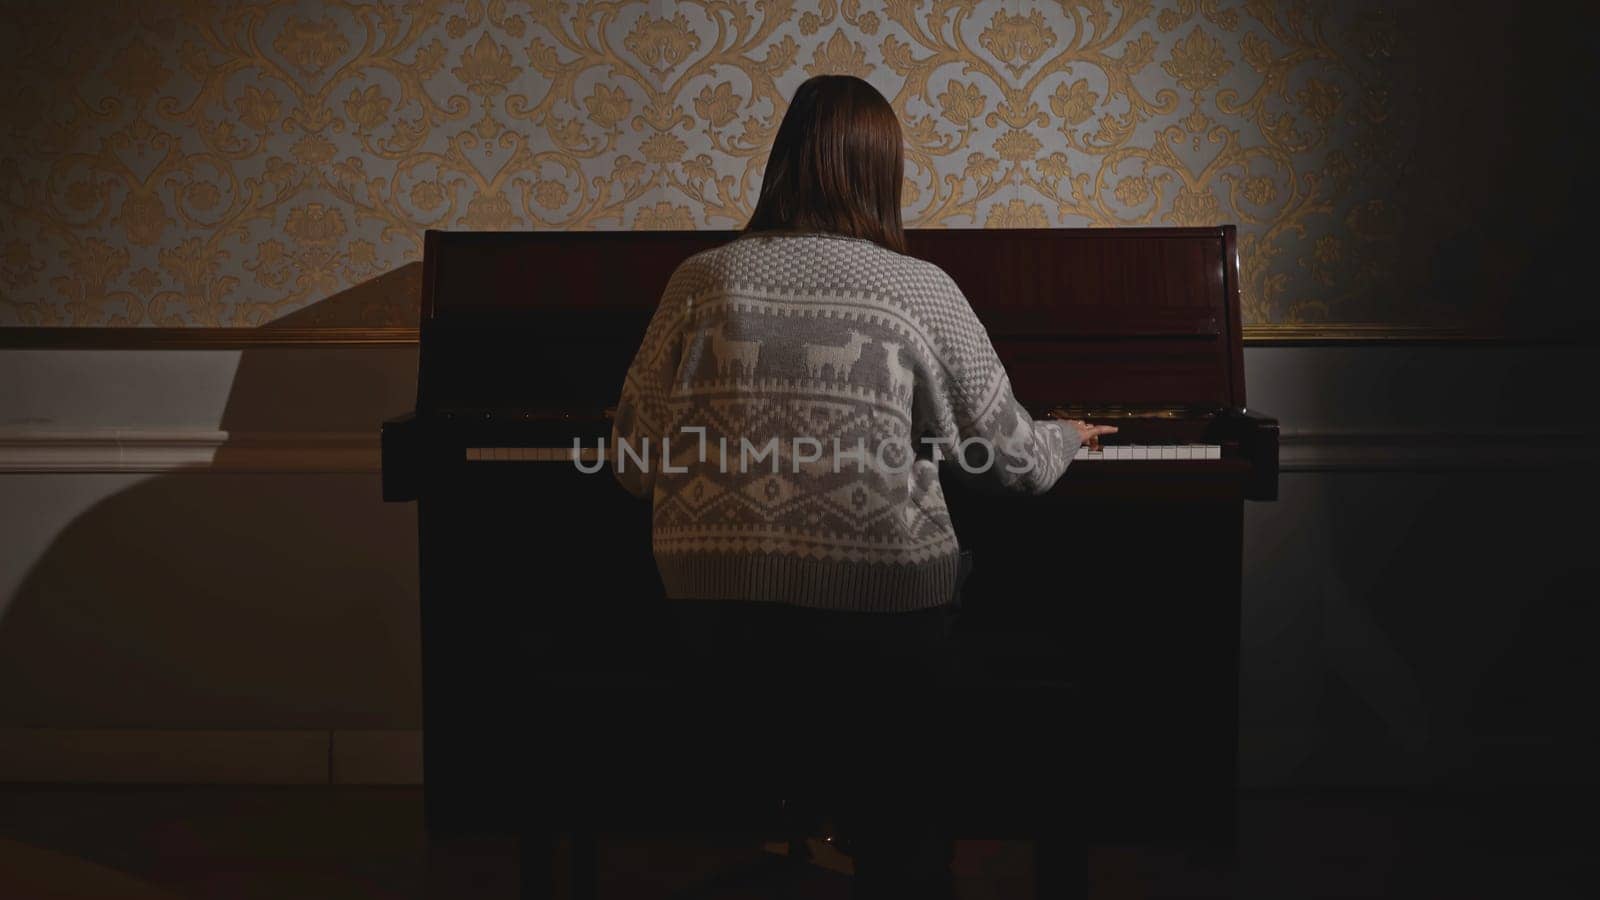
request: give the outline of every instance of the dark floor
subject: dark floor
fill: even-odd
[[[192,898],[485,898],[516,896],[516,848],[509,842],[482,841],[430,846],[422,834],[418,789],[81,788],[0,787],[0,897],[114,900]],[[1240,796],[1240,853],[1231,873],[1174,848],[1092,846],[1087,865],[1094,898],[1242,897],[1281,900],[1304,898],[1514,898],[1530,900],[1600,896],[1600,853],[1594,845],[1594,795],[1424,795],[1393,792],[1252,792]],[[602,840],[600,896],[606,900],[763,897],[743,875],[777,858],[757,844],[610,839]],[[956,864],[963,899],[1030,898],[1031,846],[1006,842],[962,842]],[[830,867],[806,866],[788,896],[847,898],[848,876]]]

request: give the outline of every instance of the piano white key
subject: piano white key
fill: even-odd
[[[1164,445],[1159,450],[1159,458],[1165,460],[1177,460],[1177,450],[1176,445]]]
[[[1221,447],[1218,445],[1209,445],[1205,447],[1205,459],[1221,459]]]

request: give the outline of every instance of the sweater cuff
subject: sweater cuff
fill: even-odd
[[[1051,448],[1054,452],[1059,445],[1064,463],[1072,460],[1077,450],[1082,444],[1082,440],[1077,429],[1072,427],[1064,420],[1052,418],[1035,420],[1035,426],[1043,425],[1048,427],[1052,426],[1059,435],[1059,443],[1052,442]]]

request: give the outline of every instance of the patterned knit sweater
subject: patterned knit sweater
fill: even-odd
[[[1034,420],[1017,402],[985,330],[956,284],[942,269],[862,239],[820,233],[750,234],[685,260],[672,275],[624,382],[615,420],[610,466],[627,490],[653,500],[653,549],[668,597],[772,601],[823,608],[892,613],[942,605],[952,600],[959,547],[940,485],[940,468],[1022,492],[1044,493],[1062,476],[1080,441],[1066,423]]]

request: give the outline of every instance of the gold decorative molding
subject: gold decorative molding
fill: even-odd
[[[1243,325],[1243,339],[1247,346],[1386,345],[1420,344],[1439,345],[1513,345],[1586,346],[1600,342],[1600,335],[1590,331],[1569,331],[1562,333],[1514,331],[1381,323],[1293,323],[1277,324]]]
[[[1478,332],[1463,328],[1379,323],[1289,323],[1285,324],[1247,324],[1243,326],[1243,338],[1246,345],[1365,344],[1369,343],[1388,344],[1410,343],[1429,344],[1462,343],[1511,343],[1548,342],[1544,339],[1502,333]]]

